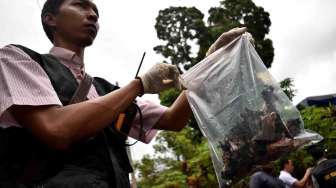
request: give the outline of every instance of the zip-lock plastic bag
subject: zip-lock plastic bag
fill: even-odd
[[[187,89],[187,97],[198,124],[204,136],[208,139],[215,171],[221,187],[229,187],[250,173],[256,165],[261,165],[277,159],[283,155],[293,151],[305,145],[320,141],[322,138],[319,134],[304,129],[302,120],[299,112],[291,102],[275,80],[270,74],[252,45],[248,40],[247,36],[244,35],[239,37],[226,46],[218,50],[193,67],[182,75],[182,83]]]

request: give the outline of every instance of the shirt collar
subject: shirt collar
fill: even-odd
[[[53,46],[49,52],[49,53],[57,58],[60,62],[61,63],[71,70],[77,80],[81,80],[83,78],[85,70],[83,59],[77,55],[76,54],[76,53],[70,50],[63,48]]]
[[[323,158],[319,160],[318,159],[317,164],[323,163],[321,162],[328,160],[325,158]]]
[[[289,174],[290,176],[290,173],[285,170],[281,170],[280,173]]]
[[[56,57],[62,61],[62,63],[69,64],[73,64],[77,66],[84,67],[84,63],[82,58],[77,55],[76,54],[76,53],[70,50],[63,48],[53,46],[55,47],[52,47],[49,53],[52,55]]]

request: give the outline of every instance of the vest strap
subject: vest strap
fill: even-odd
[[[82,80],[76,90],[69,103],[69,104],[73,104],[81,102],[87,99],[87,94],[88,94],[92,84],[93,80],[93,79],[89,74],[85,73],[84,79]]]

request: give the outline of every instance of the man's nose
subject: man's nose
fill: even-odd
[[[88,15],[88,19],[91,21],[96,22],[98,21],[98,16],[96,12],[94,10],[90,9],[90,11]]]

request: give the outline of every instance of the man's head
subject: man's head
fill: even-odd
[[[54,40],[60,40],[68,42],[72,42],[81,45],[86,46],[91,45],[96,36],[98,29],[98,16],[99,18],[98,10],[95,4],[90,0],[47,0],[44,5],[42,10],[41,17],[43,27],[50,41],[53,43],[58,42]]]
[[[257,165],[253,170],[253,172],[262,171],[272,176],[276,176],[276,173],[274,168],[274,164],[272,162],[264,165]]]
[[[290,173],[292,173],[294,170],[294,166],[292,160],[291,160],[287,158],[284,158],[280,159],[280,165],[281,169],[286,171]]]
[[[322,159],[324,156],[325,158],[325,150],[323,146],[317,145],[319,146],[314,146],[309,149],[310,154],[311,154],[315,161]]]

